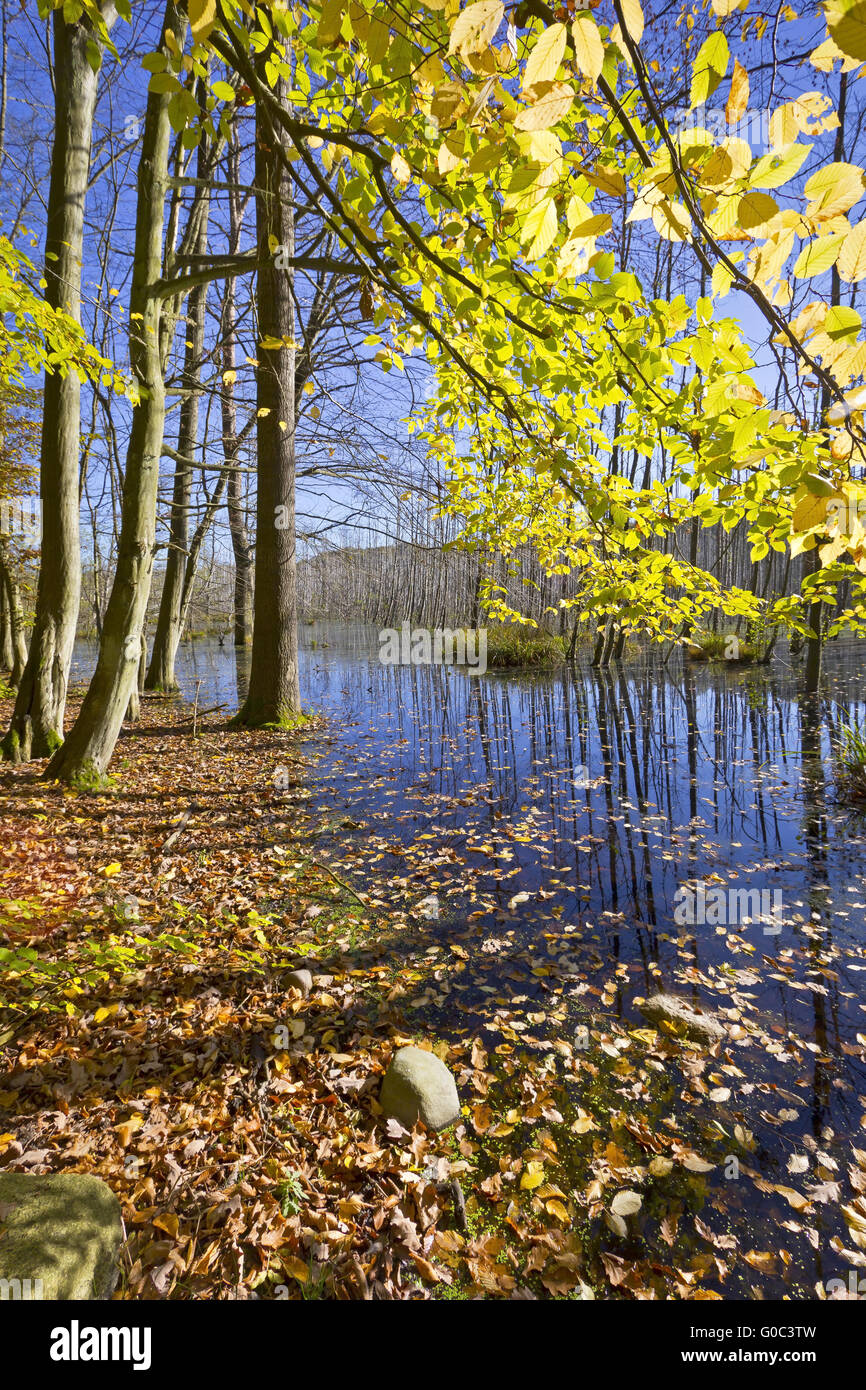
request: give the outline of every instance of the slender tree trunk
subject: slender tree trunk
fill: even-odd
[[[822,635],[823,605],[819,602],[812,602],[808,608],[808,623],[814,634],[807,638],[804,672],[804,687],[807,695],[815,695],[819,689],[821,675],[823,639]],[[820,572],[820,557],[819,550],[816,545],[807,555],[807,560],[811,561],[809,568],[812,574]]]
[[[243,476],[237,468],[230,466],[237,463],[238,451],[230,452],[225,422],[223,432],[227,463],[230,469],[228,477],[227,506],[235,569],[233,608],[234,646],[247,647],[251,645],[253,626],[253,554],[246,522],[243,488]],[[227,407],[225,401],[223,407],[225,417]]]
[[[207,285],[195,287],[190,295],[183,386],[188,393],[181,404],[177,448],[178,457],[174,477],[169,544],[157,623],[145,685],[146,689],[169,691],[177,689],[174,667],[176,654],[182,631],[181,600],[188,553],[192,469],[190,463],[197,445],[200,364],[203,350]]]
[[[0,578],[0,670],[10,672],[14,664],[14,651],[10,604],[5,579]]]
[[[256,570],[252,656],[249,690],[236,722],[249,726],[289,723],[300,707],[297,654],[295,518],[295,324],[291,271],[282,267],[282,257],[268,250],[275,244],[294,256],[294,234],[292,192],[289,178],[276,146],[282,138],[259,111],[257,115],[255,168],[257,241],[264,264],[258,273],[257,294],[259,340],[282,339],[287,344],[277,349],[258,348],[256,373],[258,486],[256,526]],[[285,94],[283,83],[277,89],[278,98]]]
[[[220,475],[190,542],[180,599],[180,629],[185,626],[192,598],[199,556],[205,539],[219,509],[226,488],[227,474],[225,469]]]
[[[9,729],[2,746],[5,756],[17,762],[49,756],[62,741],[67,684],[80,602],[81,574],[79,526],[80,386],[77,374],[72,370],[65,376],[55,373],[45,377],[41,449],[42,548],[33,633]],[[87,56],[96,42],[94,32],[86,18],[67,24],[60,9],[54,11],[55,128],[48,199],[45,272],[47,301],[80,321],[81,279],[85,201],[90,167],[92,128],[99,79]],[[105,22],[112,24],[116,16],[113,4],[104,6]]]
[[[8,618],[11,655],[10,668],[10,683],[13,688],[18,687],[27,661],[28,649],[19,585],[14,573],[5,545],[0,541],[0,586],[2,586]]]
[[[223,387],[221,397],[222,430],[224,455],[229,472],[227,482],[227,510],[235,569],[233,611],[234,643],[235,647],[248,647],[252,644],[253,622],[253,552],[246,519],[244,477],[237,468],[240,452],[234,383],[236,370],[237,343],[236,282],[232,277],[226,284],[221,327],[223,342]],[[229,195],[230,232],[229,241],[229,254],[238,254],[243,223],[244,205],[237,190],[240,180],[238,144],[233,140],[229,158],[229,181],[234,187]]]
[[[819,602],[811,602],[808,611],[808,623],[814,635],[807,639],[804,678],[805,691],[807,695],[815,695],[819,689],[821,674],[823,646],[823,619],[824,605]],[[845,125],[847,98],[848,74],[843,71],[840,75],[840,86],[837,110],[838,120],[834,144],[834,160],[840,162],[845,160]],[[841,284],[838,268],[834,265],[831,270],[830,303],[832,307],[839,307],[841,300]],[[819,548],[817,544],[808,555],[810,562],[809,573],[818,574],[821,568]],[[822,421],[825,417],[831,403],[826,387],[822,392]]]
[[[174,665],[182,630],[181,600],[187,566],[192,469],[191,463],[198,443],[199,406],[201,366],[204,350],[206,306],[208,287],[206,283],[192,289],[188,301],[182,384],[185,395],[181,404],[178,429],[177,458],[174,475],[169,544],[159,610],[150,661],[145,680],[145,689],[171,691],[177,688]],[[202,258],[207,250],[209,198],[205,193],[199,213],[199,227],[193,250]],[[197,177],[206,178],[208,165],[203,141],[198,148]]]
[[[75,784],[99,783],[112,755],[136,679],[140,656],[140,642],[149,596],[154,554],[157,492],[165,422],[165,393],[160,347],[164,302],[151,292],[161,273],[170,128],[166,94],[148,94],[138,178],[133,277],[130,298],[130,363],[143,392],[134,408],[125,470],[116,572],[105,614],[96,669],[81,709],[68,738],[52,759],[45,775]],[[168,1],[162,33],[171,28],[179,40],[186,24],[172,0]]]

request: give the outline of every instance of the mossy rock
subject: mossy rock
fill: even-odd
[[[27,1297],[46,1300],[84,1300],[109,1298],[116,1282],[118,1254],[123,1237],[120,1206],[117,1197],[105,1183],[95,1177],[78,1174],[33,1175],[4,1172],[0,1174],[0,1300]]]
[[[409,1129],[420,1119],[430,1129],[439,1130],[451,1125],[459,1118],[460,1104],[454,1078],[445,1064],[433,1053],[414,1046],[406,1046],[396,1052],[384,1077],[380,1095],[380,1103],[385,1114],[397,1119]]]

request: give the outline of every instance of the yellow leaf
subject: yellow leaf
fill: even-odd
[[[515,128],[525,131],[539,131],[548,129],[562,119],[571,106],[574,96],[573,88],[568,83],[554,82],[547,85],[547,90],[530,106],[521,111],[515,121]]]
[[[866,0],[830,0],[825,9],[828,27],[833,39],[841,52],[852,58],[862,61],[866,60]]]
[[[318,27],[318,43],[324,47],[334,47],[340,42],[344,5],[344,0],[324,0]]]
[[[189,0],[188,13],[191,28],[194,39],[199,42],[205,40],[216,22],[216,0]]]
[[[834,264],[840,252],[845,239],[842,235],[835,234],[813,240],[804,246],[794,265],[793,272],[794,276],[800,278],[808,278],[822,274]]]
[[[731,86],[725,109],[726,122],[730,126],[736,125],[745,112],[748,106],[750,87],[748,73],[736,58],[731,81]]]
[[[776,150],[760,158],[749,175],[749,183],[753,188],[770,189],[779,187],[795,175],[812,149],[812,144],[793,143],[785,148]]]
[[[179,1221],[177,1215],[173,1213],[164,1213],[154,1219],[153,1223],[154,1227],[163,1231],[173,1239],[177,1236]]]
[[[571,1219],[567,1210],[563,1203],[557,1200],[551,1200],[546,1202],[545,1207],[546,1211],[551,1215],[555,1217],[565,1225],[570,1225]]]
[[[621,8],[627,31],[635,43],[640,43],[644,29],[644,17],[639,0],[622,0]]]
[[[125,1121],[114,1126],[115,1132],[117,1133],[120,1144],[124,1148],[128,1147],[135,1132],[141,1128],[144,1122],[143,1117],[139,1114],[135,1114]]]
[[[498,28],[504,14],[504,5],[501,0],[478,0],[461,12],[451,30],[449,45],[449,53],[464,56],[481,53],[487,48]]]
[[[585,170],[585,175],[590,182],[602,192],[615,196],[625,196],[626,188],[624,177],[615,166],[598,164],[591,170]]]
[[[602,235],[612,229],[613,220],[611,214],[593,214],[571,228],[575,238],[587,238]]]
[[[601,73],[604,60],[604,47],[599,30],[593,18],[586,13],[575,18],[572,25],[575,59],[579,71],[592,82],[596,82]]]
[[[845,282],[856,282],[866,277],[866,219],[857,224],[846,236],[838,258],[837,265],[840,278]]]
[[[410,167],[404,156],[400,152],[395,151],[390,162],[391,171],[397,183],[404,185],[409,183],[411,175]]]
[[[864,190],[863,171],[860,167],[844,162],[833,162],[820,169],[807,180],[804,189],[805,196],[811,201],[806,211],[807,218],[825,219],[847,211],[863,197]]]
[[[521,242],[533,240],[528,253],[529,260],[534,260],[548,249],[555,237],[557,228],[557,214],[553,198],[546,198],[531,210],[521,229]]]
[[[107,879],[114,876],[121,871],[122,865],[119,861],[115,861],[103,867],[102,872]]]
[[[812,527],[826,522],[828,499],[824,497],[818,497],[809,493],[797,504],[792,517],[792,530],[796,533],[808,530]]]
[[[438,153],[437,162],[439,173],[443,176],[457,168],[462,162],[461,156],[457,154],[454,148],[452,138],[448,138],[441,145]]]
[[[526,63],[522,81],[522,89],[524,93],[541,82],[553,81],[564,55],[567,38],[567,29],[563,23],[555,23],[544,30],[538,38]]]
[[[750,191],[739,200],[738,209],[738,217],[741,227],[752,236],[762,236],[767,234],[767,224],[779,213],[778,205],[770,195],[759,191]]]
[[[692,224],[690,216],[683,205],[664,199],[652,208],[652,220],[659,235],[664,239],[670,241],[683,241],[689,238]]]
[[[525,1170],[521,1177],[520,1186],[522,1189],[531,1191],[540,1186],[544,1181],[544,1169],[542,1164],[537,1161],[529,1161],[526,1166]]]

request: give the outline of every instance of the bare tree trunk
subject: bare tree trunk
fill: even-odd
[[[34,627],[9,730],[2,744],[4,756],[18,762],[48,756],[62,743],[67,684],[80,602],[81,574],[79,527],[80,381],[75,371],[45,375],[41,451],[42,545]],[[93,28],[85,18],[67,24],[60,9],[54,9],[55,126],[48,200],[45,273],[47,302],[80,321],[81,279],[85,201],[90,167],[92,128],[99,80],[88,55],[99,49]],[[108,26],[117,18],[113,4],[106,4],[103,11]]]
[[[19,685],[27,661],[28,649],[20,593],[20,588],[11,565],[5,544],[0,541],[0,584],[3,590],[8,617],[11,654],[10,668],[10,683],[13,688]]]
[[[236,323],[235,280],[227,281],[222,317],[224,382],[221,398],[223,448],[228,471],[227,509],[235,569],[234,598],[234,646],[241,647],[251,646],[253,629],[253,555],[246,521],[243,477],[237,467],[240,451],[234,383],[236,367]],[[230,195],[230,254],[237,254],[242,227],[243,213],[240,197],[235,189]],[[229,180],[234,186],[239,183],[239,164],[236,144],[231,151],[229,166]]]
[[[0,670],[11,672],[15,661],[11,615],[9,598],[5,578],[0,577]]]
[[[252,657],[249,690],[236,722],[249,726],[289,723],[300,708],[297,648],[295,521],[295,322],[291,271],[281,266],[281,257],[268,250],[274,245],[284,248],[287,258],[294,255],[293,189],[276,145],[285,137],[275,131],[260,109],[257,114],[255,175],[256,189],[257,242],[264,264],[258,273],[257,296],[259,341],[285,340],[279,349],[258,348],[256,369],[258,486],[256,528],[256,571]],[[285,95],[285,84],[282,80],[275,91],[279,100]]]
[[[143,392],[134,409],[125,470],[116,572],[105,614],[96,669],[77,720],[65,744],[55,753],[45,775],[71,783],[88,785],[100,781],[111,757],[136,679],[140,655],[140,643],[152,577],[159,468],[164,436],[165,392],[160,348],[164,302],[152,292],[161,275],[170,127],[166,94],[148,94],[138,178],[133,280],[130,297],[130,363]],[[173,0],[168,0],[162,33],[171,28],[178,38],[185,32],[185,22]]]
[[[176,465],[174,475],[169,544],[155,635],[144,687],[148,689],[171,691],[177,688],[174,665],[182,628],[181,600],[187,563],[192,469],[191,463],[198,443],[199,406],[201,367],[204,349],[206,306],[208,287],[206,283],[192,289],[188,302],[182,383],[185,394],[180,407]],[[205,191],[200,201],[198,233],[194,240],[193,252],[202,259],[207,251],[209,197]],[[201,180],[207,176],[207,159],[203,141],[198,150],[197,175]]]

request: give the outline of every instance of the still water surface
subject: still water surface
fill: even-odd
[[[751,1049],[743,1091],[723,1114],[730,1129],[739,1116],[761,1131],[755,1163],[776,1182],[789,1182],[791,1155],[816,1146],[845,1172],[852,1143],[866,1149],[866,931],[866,824],[836,801],[831,751],[842,721],[864,719],[863,646],[830,643],[819,701],[801,700],[799,661],[784,655],[769,668],[731,668],[651,655],[603,672],[582,664],[545,673],[471,675],[449,668],[381,665],[375,629],[319,624],[302,629],[301,682],[303,704],[327,716],[328,731],[311,766],[311,804],[324,823],[342,825],[330,838],[342,866],[358,867],[356,882],[408,907],[437,894],[444,950],[449,946],[449,924],[474,922],[491,957],[478,989],[427,991],[423,1020],[472,1036],[478,1028],[542,1048],[575,1023],[541,1024],[550,997],[542,973],[522,968],[551,925],[574,934],[578,1008],[598,1003],[581,952],[592,951],[606,981],[602,1005],[629,1029],[644,1023],[632,1000],[663,987],[759,1021],[771,1044]],[[183,698],[234,710],[245,681],[230,647],[184,642],[177,663]],[[674,921],[679,889],[699,883],[726,889],[765,891],[776,908],[772,921],[718,919],[684,926]],[[827,1247],[831,1227],[841,1250],[849,1236],[826,1194],[815,1199],[829,1221],[821,1241],[789,1235],[799,1271],[779,1270],[779,1287],[813,1298],[816,1279],[848,1271]],[[744,1201],[757,1244],[778,1249],[778,1222],[793,1215],[781,1200],[773,1218]],[[84,678],[93,664],[93,647],[81,644],[72,678]],[[750,1114],[748,1094],[754,1084],[758,1119]],[[741,1283],[738,1296],[758,1297]]]

